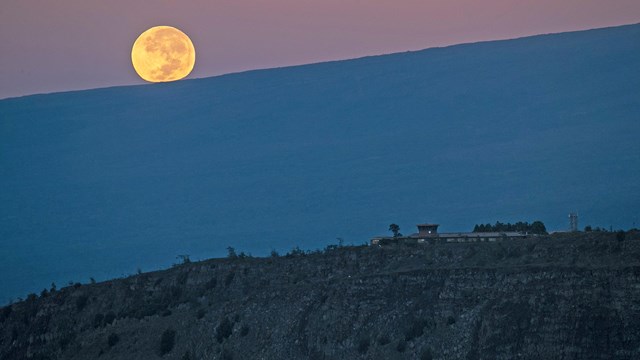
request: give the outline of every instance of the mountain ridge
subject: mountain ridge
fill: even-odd
[[[307,63],[288,65],[266,68],[250,69],[216,75],[197,78],[187,78],[180,81],[184,82],[195,81],[199,80],[217,78],[267,71],[311,66],[323,64],[342,63],[352,61],[411,53],[418,53],[433,50],[443,49],[488,43],[507,42],[535,38],[543,38],[549,36],[566,35],[578,33],[586,33],[594,31],[617,29],[621,30],[628,27],[639,26],[640,22],[633,23],[593,28],[575,30],[563,32],[555,32],[527,35],[511,38],[492,39],[458,43],[403,51],[399,52],[385,53],[367,55],[351,58],[340,59]],[[15,96],[0,99],[0,101],[9,100],[33,96],[42,96],[58,94],[66,94],[99,90],[145,86],[162,85],[160,84],[132,84],[130,85],[117,85],[102,87],[43,93],[38,93]]]
[[[336,62],[257,71],[167,84],[110,88],[0,100],[0,188],[0,265],[4,286],[0,298],[17,297],[55,283],[109,278],[141,269],[146,271],[169,265],[178,254],[190,254],[194,259],[220,256],[228,245],[257,255],[293,247],[320,248],[340,237],[348,243],[363,243],[396,222],[404,231],[425,220],[439,222],[444,230],[469,231],[474,223],[542,220],[550,230],[566,228],[566,213],[578,210],[582,225],[622,228],[636,227],[640,196],[636,183],[640,175],[640,150],[637,139],[640,90],[640,25],[472,44]]]

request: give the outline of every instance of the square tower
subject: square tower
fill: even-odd
[[[439,225],[437,224],[419,224],[417,225],[418,229],[418,236],[438,236],[437,229]]]

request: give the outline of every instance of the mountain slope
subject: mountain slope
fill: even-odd
[[[640,233],[627,231],[622,242],[615,233],[596,232],[481,243],[437,243],[417,246],[345,247],[318,253],[281,257],[218,259],[181,265],[165,271],[146,273],[102,283],[71,286],[0,309],[0,357],[5,360],[32,359],[390,359],[508,359],[520,358],[637,359],[640,355],[640,289],[634,285],[640,280]]]
[[[457,46],[360,59],[244,73],[172,83],[31,96],[0,101],[0,254],[1,298],[20,296],[57,282],[84,281],[91,276],[100,279],[168,265],[179,253],[201,258],[223,254],[228,245],[257,254],[298,245],[304,248],[321,247],[339,237],[358,244],[385,231],[391,222],[400,223],[403,232],[411,232],[413,224],[427,220],[441,223],[443,230],[468,230],[477,222],[543,220],[549,228],[564,228],[568,211],[578,211],[584,224],[631,228],[640,209],[640,121],[640,24],[622,27]]]

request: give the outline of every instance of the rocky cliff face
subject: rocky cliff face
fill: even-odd
[[[517,358],[640,359],[640,240],[637,233],[628,233],[622,242],[610,233],[586,235],[563,235],[493,243],[453,244],[387,247],[345,247],[316,253],[267,258],[218,259],[180,265],[165,271],[147,273],[97,284],[77,285],[30,298],[0,310],[0,359],[278,359],[512,359]]]

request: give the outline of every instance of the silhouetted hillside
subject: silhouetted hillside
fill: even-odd
[[[640,357],[640,290],[636,285],[640,279],[640,234],[636,233],[590,233],[557,235],[492,243],[471,243],[386,247],[351,247],[279,257],[218,259],[180,265],[169,269],[101,283],[68,287],[0,309],[0,358],[5,359],[284,359],[508,359],[521,358],[636,359]]]

